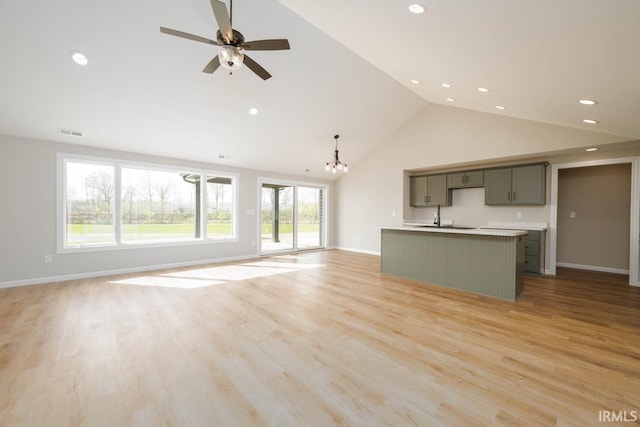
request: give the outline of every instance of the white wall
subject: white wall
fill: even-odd
[[[402,171],[420,169],[424,170],[445,168],[449,165],[473,164],[492,163],[510,157],[541,159],[540,154],[582,147],[623,142],[629,138],[530,121],[434,104],[429,104],[364,159],[351,167],[350,172],[339,179],[337,187],[337,245],[343,248],[376,253],[380,251],[380,232],[376,227],[382,225],[400,225],[403,218],[433,218],[433,209],[408,207],[408,180]],[[483,189],[454,190],[452,207],[442,210],[443,218],[450,218],[462,225],[482,225],[491,220],[541,222],[549,222],[549,206],[537,207],[484,207]],[[516,212],[522,212],[522,219],[516,220]]]
[[[257,246],[252,246],[251,241],[258,241],[257,230],[257,216],[259,212],[257,186],[259,176],[329,185],[329,209],[335,205],[333,183],[246,169],[150,156],[0,135],[0,244],[0,287],[14,284],[31,283],[58,278],[88,276],[94,273],[129,270],[133,271],[159,266],[252,257],[257,255]],[[56,254],[56,166],[56,156],[58,152],[86,155],[207,169],[238,174],[238,241],[135,249],[124,249],[68,254]],[[336,232],[331,231],[327,238],[327,246],[334,245]],[[43,257],[49,253],[54,261],[45,265]],[[335,216],[329,211],[329,230],[331,230]],[[257,215],[248,215],[247,210],[254,210]]]

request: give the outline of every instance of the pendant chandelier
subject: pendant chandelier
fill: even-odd
[[[347,174],[348,170],[348,164],[344,163],[339,160],[338,141],[339,135],[334,135],[335,143],[334,160],[331,162],[327,162],[325,166],[325,171],[330,172],[334,174],[338,171],[341,171]]]

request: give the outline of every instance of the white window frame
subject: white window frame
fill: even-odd
[[[57,153],[57,175],[56,179],[57,195],[57,213],[56,217],[57,229],[57,254],[115,250],[207,244],[238,242],[238,192],[239,178],[238,174],[194,167],[177,165],[134,161],[120,159],[81,155],[66,153]],[[200,195],[200,221],[201,237],[162,242],[153,241],[149,242],[123,243],[121,237],[122,223],[121,212],[121,184],[122,168],[132,168],[166,172],[185,172],[198,174],[202,177],[215,176],[232,179],[232,235],[228,237],[208,237],[206,229],[208,204],[206,186]],[[67,203],[66,162],[97,164],[114,167],[114,225],[115,243],[98,244],[89,246],[67,246],[66,241],[66,215]]]

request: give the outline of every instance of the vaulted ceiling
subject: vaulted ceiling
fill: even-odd
[[[0,51],[4,57],[0,73],[0,134],[12,135],[239,166],[327,179],[321,166],[332,157],[334,134],[339,133],[341,158],[353,165],[430,102],[619,135],[628,139],[640,139],[640,56],[638,52],[640,4],[637,0],[482,0],[419,1],[427,11],[417,16],[406,10],[411,1],[379,0],[234,0],[232,25],[248,39],[289,38],[291,51],[254,52],[250,55],[274,76],[265,82],[243,67],[231,75],[221,68],[212,75],[200,72],[217,53],[217,47],[161,34],[160,25],[214,39],[217,27],[208,0],[108,2],[91,2],[76,0],[23,2],[0,0]],[[82,51],[90,60],[87,66],[76,65],[69,56],[72,51]],[[59,134],[60,128],[84,132],[82,138]],[[597,100],[597,105],[585,106],[576,102],[583,98]],[[248,114],[251,107],[260,109],[256,116]],[[477,87],[488,87],[489,93],[478,92]],[[596,120],[596,124],[583,123],[583,119]]]

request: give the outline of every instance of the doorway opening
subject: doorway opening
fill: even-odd
[[[570,210],[560,213],[560,208],[566,210],[566,206],[559,208],[559,178],[560,170],[576,168],[583,168],[593,166],[624,164],[631,164],[630,198],[628,238],[627,242],[629,247],[628,265],[629,283],[635,286],[640,286],[640,254],[638,237],[640,230],[640,187],[638,167],[640,158],[635,157],[631,158],[609,159],[583,162],[552,165],[551,186],[551,208],[549,236],[549,274],[556,275],[556,266],[566,264],[561,258],[559,263],[558,238],[558,229],[560,222],[559,215],[568,216],[571,220],[572,211],[577,219],[578,212]],[[601,224],[595,223],[590,226],[595,227]],[[576,262],[580,267],[585,265]],[[611,272],[619,272],[612,268]],[[626,269],[618,269],[623,271]]]
[[[325,248],[326,212],[326,188],[307,185],[262,181],[260,190],[261,198],[260,204],[261,208],[259,221],[260,233],[260,254],[268,254],[292,252],[303,250]]]
[[[557,266],[629,275],[631,168],[631,163],[614,164],[575,168],[566,168],[559,170],[558,181]]]

